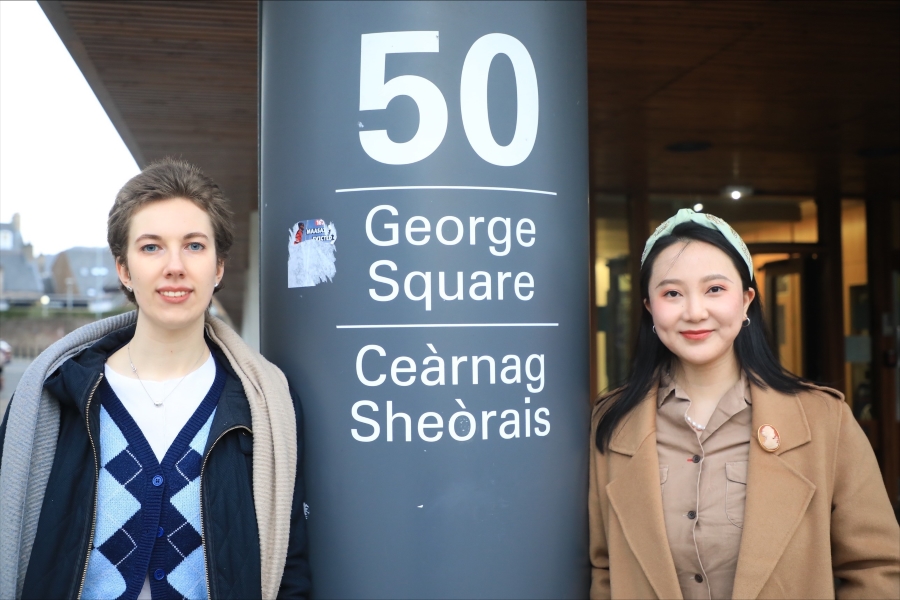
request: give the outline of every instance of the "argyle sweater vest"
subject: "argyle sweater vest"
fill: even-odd
[[[225,372],[217,362],[214,382],[201,404],[180,432],[160,463],[137,425],[110,386],[103,379],[97,391],[101,404],[99,445],[100,463],[94,533],[83,593],[85,599],[136,599],[148,574],[153,599],[207,599],[207,593],[200,510],[200,475],[203,457],[218,400],[225,383]]]

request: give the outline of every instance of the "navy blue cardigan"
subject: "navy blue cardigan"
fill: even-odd
[[[24,584],[23,598],[77,598],[83,582],[97,490],[98,469],[88,433],[89,424],[92,439],[98,440],[100,403],[95,391],[107,358],[132,338],[134,326],[110,334],[61,366],[44,385],[60,402],[61,414],[58,444]],[[205,539],[209,598],[259,598],[261,594],[259,539],[252,492],[252,431],[249,405],[239,380],[218,348],[208,340],[218,362],[226,370],[226,378],[205,449],[201,504]],[[298,456],[287,559],[279,593],[279,598],[307,598],[310,592],[306,526],[303,508],[304,490],[302,463],[302,412],[299,400],[293,392],[297,422]],[[6,429],[6,415],[0,428],[0,454]]]

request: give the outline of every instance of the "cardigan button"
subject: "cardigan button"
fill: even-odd
[[[695,519],[697,515],[696,511],[692,510],[687,513],[688,518],[693,520],[694,519]]]
[[[703,576],[699,574],[695,574],[694,578],[697,583],[702,583],[703,581]]]
[[[694,454],[692,458],[693,463],[699,463],[702,459],[702,457],[698,455]]]
[[[165,571],[161,569],[156,569],[154,572],[154,578],[158,581],[159,581],[165,578]]]
[[[155,475],[152,479],[152,484],[157,487],[161,486],[163,484],[164,480],[162,476],[160,475]]]
[[[157,536],[158,538],[163,536],[164,534],[164,528],[160,526],[158,529]]]

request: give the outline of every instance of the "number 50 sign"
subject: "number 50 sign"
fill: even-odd
[[[532,151],[537,133],[539,112],[538,88],[534,64],[525,46],[517,39],[506,34],[492,33],[479,38],[469,49],[463,65],[460,84],[460,104],[463,127],[470,145],[480,157],[489,163],[500,166],[514,166],[523,162]],[[408,31],[365,34],[361,35],[360,92],[359,110],[364,111],[385,109],[393,98],[403,95],[410,97],[418,106],[419,124],[416,134],[407,142],[399,143],[391,141],[385,130],[359,131],[360,142],[365,152],[376,161],[387,164],[402,165],[418,162],[431,155],[440,145],[446,133],[448,118],[447,105],[443,95],[434,83],[420,76],[402,75],[385,82],[385,63],[387,53],[439,52],[439,33],[435,31]],[[513,65],[517,89],[517,116],[515,132],[512,141],[504,147],[496,143],[490,129],[487,101],[488,76],[491,63],[496,54],[505,54]]]

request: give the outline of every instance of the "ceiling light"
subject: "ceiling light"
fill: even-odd
[[[693,206],[693,210],[696,212],[702,212],[704,207],[702,203],[697,203]]]
[[[742,186],[731,185],[726,187],[722,191],[722,195],[730,198],[733,200],[739,200],[753,194],[753,188]]]

